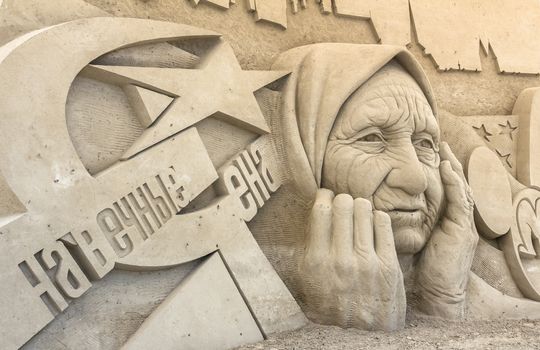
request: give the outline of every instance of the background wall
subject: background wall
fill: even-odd
[[[287,30],[278,24],[265,21],[256,22],[256,15],[248,11],[248,0],[238,0],[227,9],[202,1],[197,6],[190,0],[4,0],[0,7],[0,44],[26,31],[75,18],[107,15],[156,19],[199,26],[219,32],[231,43],[244,69],[268,69],[277,55],[287,49],[306,44],[323,42],[378,43],[378,36],[372,21],[360,18],[323,14],[316,0],[306,0],[306,8],[294,13],[291,3],[287,2]],[[540,85],[539,74],[500,74],[495,55],[489,48],[487,53],[476,37],[482,72],[453,70],[441,72],[437,70],[433,58],[424,54],[422,48],[418,43],[414,25],[410,28],[411,36],[410,49],[423,65],[434,87],[440,107],[456,115],[481,115],[510,114],[518,94],[525,88]],[[455,46],[455,25],[445,28],[442,22],[443,28],[437,27],[438,42],[448,42],[449,47]],[[441,5],[434,1],[432,11],[439,17],[444,17],[444,12],[450,11]],[[508,33],[507,38],[515,38],[520,47],[528,46],[522,44],[522,33]],[[464,28],[463,40],[470,48],[470,38],[467,34],[474,36],[474,32],[467,33]],[[536,63],[534,57],[524,57],[523,60],[531,64]],[[502,18],[521,17],[527,12],[513,14]],[[493,19],[484,17],[486,24]],[[392,8],[392,0],[387,5]],[[456,15],[454,11],[447,16]]]

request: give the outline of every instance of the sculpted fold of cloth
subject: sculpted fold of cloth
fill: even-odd
[[[297,294],[307,316],[316,322],[347,327],[393,330],[403,326],[407,307],[403,273],[406,263],[414,268],[414,281],[419,298],[418,307],[425,313],[456,319],[463,315],[468,278],[478,237],[473,220],[473,205],[470,192],[461,167],[447,144],[441,142],[435,102],[430,85],[422,69],[411,54],[399,47],[381,45],[315,44],[290,50],[280,56],[272,69],[293,71],[284,89],[282,130],[287,163],[293,183],[305,200],[314,200],[303,246],[298,252]]]

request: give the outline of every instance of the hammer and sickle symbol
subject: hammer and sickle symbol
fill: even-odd
[[[264,332],[280,331],[304,318],[294,300],[258,247],[244,221],[233,215],[239,209],[230,196],[224,196],[212,205],[196,213],[177,215],[188,203],[219,178],[195,127],[191,127],[93,176],[88,173],[75,150],[66,125],[66,103],[70,87],[76,77],[90,62],[111,51],[137,45],[186,39],[209,39],[219,37],[216,33],[180,24],[125,18],[92,18],[65,23],[26,34],[0,48],[0,184],[4,202],[0,207],[0,263],[2,270],[0,277],[0,338],[9,347],[18,348],[68,306],[69,299],[79,297],[89,288],[91,280],[101,278],[115,267],[135,269],[156,269],[173,266],[202,257],[219,249]],[[140,222],[121,204],[127,201],[139,211]],[[46,269],[54,270],[56,287],[45,273]],[[286,305],[280,310],[274,307],[277,302]],[[142,212],[150,205],[155,211]],[[42,299],[45,295],[50,302],[46,305]],[[196,228],[202,224],[204,235]]]

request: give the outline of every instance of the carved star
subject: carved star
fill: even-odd
[[[509,136],[512,141],[513,139],[513,134],[517,127],[513,127],[510,122],[511,121],[507,120],[506,124],[499,124],[501,130],[499,134],[501,135],[505,135],[505,134]]]
[[[510,161],[511,154],[510,153],[506,154],[502,154],[499,150],[496,150],[496,152],[501,160],[502,161],[507,163],[508,167],[512,168],[512,165]]]
[[[485,125],[483,124],[479,127],[473,126],[473,127],[479,136],[485,139],[485,140],[489,142],[490,141],[489,137],[493,135],[487,131]]]
[[[221,118],[231,123],[260,134],[268,133],[269,129],[254,94],[255,91],[288,74],[288,72],[270,71],[243,71],[231,47],[223,41],[219,41],[203,59],[196,69],[161,68],[120,66],[89,66],[81,73],[89,77],[121,86],[129,84],[138,86],[173,97],[174,100],[168,109],[151,125],[143,133],[121,158],[127,159],[146,149],[210,116]]]

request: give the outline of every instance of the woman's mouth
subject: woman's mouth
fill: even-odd
[[[396,209],[388,211],[387,212],[391,219],[392,225],[395,229],[397,227],[412,226],[417,227],[422,225],[426,218],[424,211],[419,208],[396,208]]]

